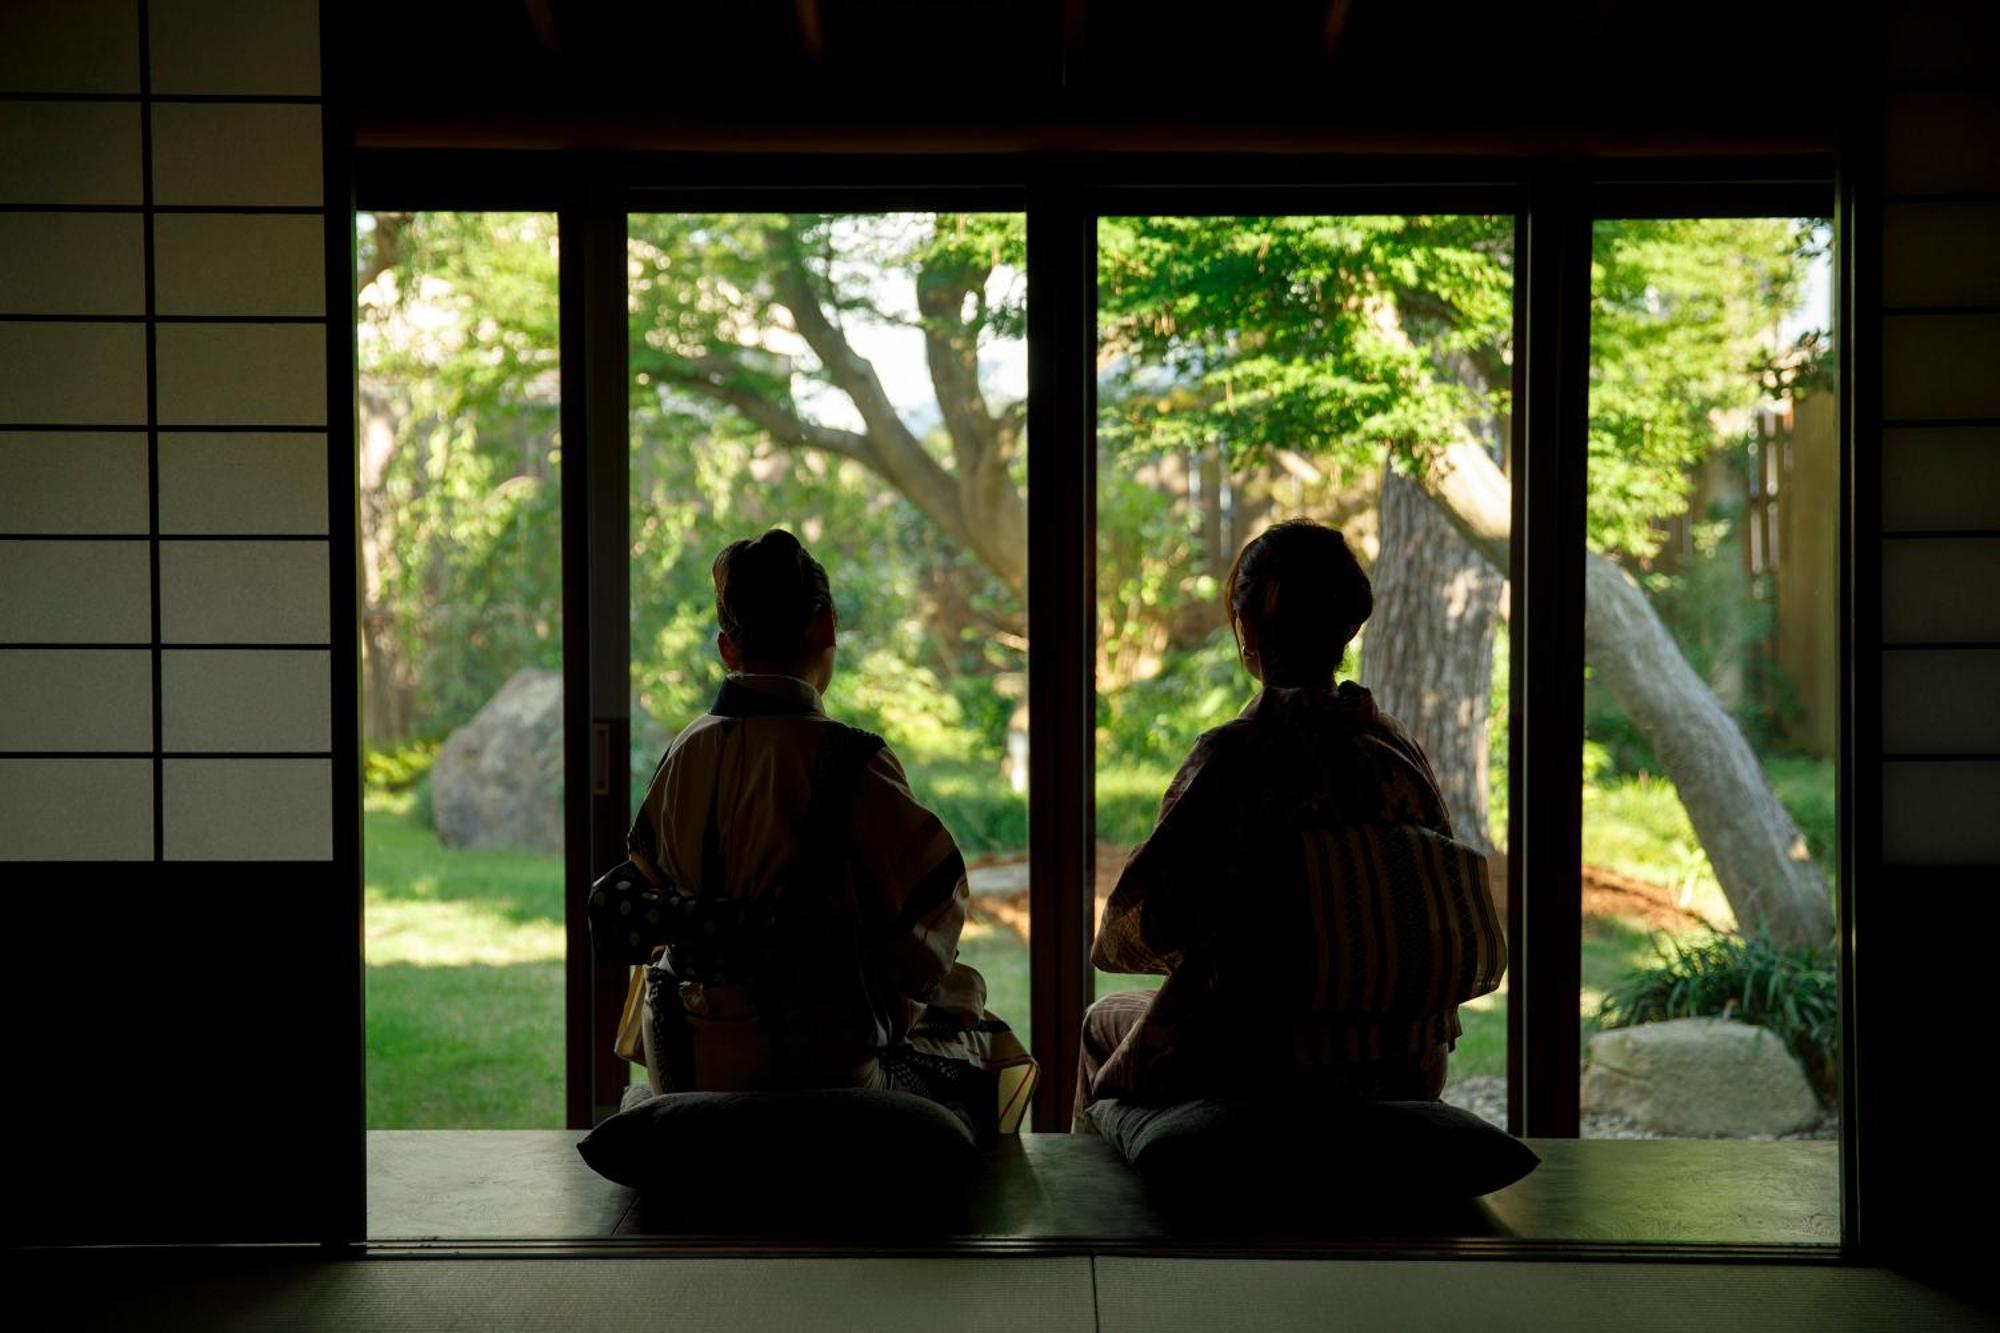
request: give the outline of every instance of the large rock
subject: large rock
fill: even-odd
[[[1593,1035],[1581,1090],[1583,1109],[1624,1116],[1644,1127],[1674,1137],[1712,1137],[1785,1134],[1809,1129],[1821,1119],[1821,1107],[1796,1058],[1778,1035],[1758,1026],[1714,1018],[1687,1018],[1609,1030]]]
[[[448,846],[516,848],[560,852],[564,833],[562,801],[563,680],[559,672],[531,667],[516,673],[470,721],[449,735],[430,773],[433,823],[440,840]]]

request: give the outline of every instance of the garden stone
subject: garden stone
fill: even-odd
[[[1028,893],[1030,886],[1030,862],[1025,858],[972,867],[967,870],[968,889],[972,895],[989,895],[1012,896]]]
[[[1671,1137],[1711,1137],[1785,1134],[1807,1129],[1821,1119],[1822,1109],[1797,1059],[1779,1036],[1762,1027],[1716,1018],[1686,1018],[1603,1031],[1591,1037],[1589,1065],[1584,1072],[1581,1093],[1583,1109],[1624,1116],[1646,1128]]]
[[[432,821],[441,842],[452,847],[485,847],[561,851],[565,824],[561,803],[563,715],[563,684],[560,672],[528,667],[514,674],[469,722],[450,733],[430,773]]]

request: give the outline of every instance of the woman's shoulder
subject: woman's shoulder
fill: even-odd
[[[1386,747],[1423,766],[1428,767],[1428,759],[1419,743],[1406,727],[1393,715],[1378,708],[1373,710],[1360,734],[1372,742]]]
[[[1248,717],[1237,717],[1204,731],[1198,735],[1187,756],[1188,763],[1227,763],[1238,758],[1255,745],[1259,732],[1254,720]]]
[[[900,777],[902,773],[901,765],[883,737],[863,729],[822,716],[815,718],[817,738],[817,761],[821,766],[834,768],[890,770]]]

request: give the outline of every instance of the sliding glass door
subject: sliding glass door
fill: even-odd
[[[383,211],[359,217],[359,436],[366,1001],[368,1125],[376,1129],[543,1128],[564,1123],[565,816],[561,446],[556,217],[550,213]]]
[[[1468,484],[1506,494],[1512,448],[1515,220],[1511,215],[1399,214],[1387,215],[1119,215],[1097,221],[1097,615],[1096,888],[1099,915],[1131,848],[1147,836],[1174,771],[1201,733],[1236,718],[1259,690],[1245,668],[1223,594],[1236,555],[1274,523],[1302,518],[1340,530],[1373,580],[1374,610],[1338,671],[1404,725],[1431,758],[1456,837],[1488,853],[1493,888],[1504,916],[1508,833],[1507,539],[1468,537],[1463,495]],[[1507,1110],[1506,989],[1463,1006],[1464,1034],[1450,1060],[1451,1096],[1504,1124]],[[1097,993],[1158,985],[1160,976],[1096,973]],[[1282,966],[1289,942],[1269,938],[1271,966]]]
[[[986,979],[989,1008],[1026,1040],[1030,1029],[1027,629],[1028,508],[1025,218],[1017,213],[923,211],[872,213],[633,212],[627,221],[629,421],[629,611],[631,666],[630,798],[634,808],[673,733],[707,708],[721,682],[710,566],[723,545],[777,526],[794,533],[827,569],[838,614],[838,662],[824,706],[835,719],[882,734],[899,760],[916,798],[938,814],[966,857],[973,904],[958,954]]]
[[[1580,1129],[1586,1137],[1834,1138],[1839,1058],[1834,896],[1839,699],[1841,462],[1832,355],[1831,223],[1820,217],[1600,217],[1593,232],[1586,545],[1580,1015],[1584,1036]]]

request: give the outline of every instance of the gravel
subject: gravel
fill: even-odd
[[[1444,1090],[1443,1099],[1448,1103],[1473,1112],[1493,1124],[1505,1128],[1507,1119],[1507,1084],[1505,1078],[1494,1076],[1473,1076],[1451,1082]],[[1590,1139],[1653,1140],[1671,1137],[1650,1130],[1629,1118],[1602,1112],[1585,1111],[1581,1117],[1581,1136]],[[1819,1125],[1805,1131],[1781,1135],[1755,1134],[1729,1137],[1757,1141],[1792,1140],[1831,1140],[1838,1137],[1838,1118],[1829,1113]]]

